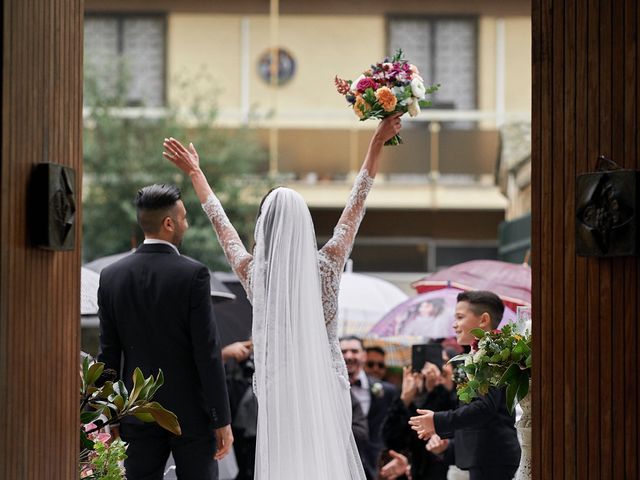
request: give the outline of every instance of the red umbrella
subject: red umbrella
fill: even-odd
[[[463,290],[488,290],[497,294],[514,312],[518,305],[531,305],[531,268],[526,264],[517,264],[491,260],[474,260],[449,267],[426,277],[415,282],[411,285],[420,293],[427,292],[449,287],[457,288]]]

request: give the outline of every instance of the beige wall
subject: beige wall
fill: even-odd
[[[352,113],[346,108],[343,99],[334,91],[333,82],[334,75],[353,79],[372,62],[383,57],[386,49],[386,20],[384,16],[282,15],[279,22],[279,45],[287,49],[297,61],[295,77],[289,82],[275,91],[258,76],[257,61],[270,45],[270,25],[268,15],[177,14],[168,15],[168,62],[169,98],[175,100],[182,98],[175,79],[181,76],[193,76],[204,69],[212,76],[218,89],[222,120],[240,120],[242,104],[242,39],[241,26],[243,18],[247,19],[249,31],[248,39],[249,105],[263,117],[276,105],[279,121],[288,125],[303,123],[307,126],[335,121],[352,122]],[[507,112],[530,113],[531,91],[531,29],[529,16],[504,17],[505,47],[505,82],[504,101]],[[496,103],[496,21],[499,17],[484,15],[479,18],[478,69],[478,106],[479,110],[494,111]],[[363,40],[363,32],[368,34]]]

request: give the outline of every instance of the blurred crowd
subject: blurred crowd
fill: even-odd
[[[355,336],[341,337],[340,344],[351,384],[352,416],[352,428],[367,478],[371,480],[420,479],[443,480],[457,475],[449,472],[452,461],[447,455],[448,440],[441,440],[436,434],[428,443],[421,439],[410,429],[409,418],[418,415],[418,410],[442,411],[454,409],[458,404],[455,379],[457,373],[448,360],[459,353],[462,348],[443,342],[432,342],[433,351],[440,352],[441,361],[425,361],[419,365],[405,366],[401,373],[388,371],[385,359],[385,350],[380,346],[365,347],[363,340]],[[252,376],[254,371],[252,343],[248,340],[231,344],[223,348],[222,353],[225,362],[232,417],[235,456],[238,468],[237,480],[253,479],[255,455],[257,414],[257,401],[252,390]],[[461,478],[467,478],[464,473],[457,471]]]

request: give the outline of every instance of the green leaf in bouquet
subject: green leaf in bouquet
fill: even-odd
[[[426,92],[426,94],[432,94],[439,90],[441,84],[433,84],[435,85],[431,85],[425,88]]]
[[[136,408],[135,413],[146,413],[151,414],[158,425],[176,435],[181,435],[181,429],[177,418],[175,414],[165,409],[157,402],[151,402],[144,406]]]
[[[506,393],[507,398],[506,399],[506,403],[509,414],[512,414],[515,406],[515,400],[518,390],[518,383],[512,383],[507,386]]]
[[[118,382],[114,384],[114,393],[121,395],[125,402],[129,399],[129,395],[128,391],[123,381],[119,380]]]
[[[81,412],[80,416],[80,420],[83,425],[87,424],[92,423],[98,419],[102,414],[102,410],[96,410],[98,411],[85,412]]]
[[[496,353],[490,357],[490,362],[494,364],[500,361],[501,359],[502,358],[500,353]]]
[[[469,374],[476,374],[477,370],[477,365],[475,364],[470,364],[463,366],[464,371]]]
[[[511,360],[516,363],[520,362],[524,355],[522,352],[517,352],[515,348],[513,349],[511,356]]]
[[[518,387],[516,397],[516,401],[521,401],[525,397],[526,397],[529,392],[530,378],[526,373],[521,373],[517,381],[517,385]]]
[[[519,353],[526,354],[530,353],[531,349],[524,340],[525,339],[520,339],[517,343],[515,347],[514,346],[513,351]]]
[[[88,437],[85,431],[81,429],[80,434],[80,439],[81,447],[89,450],[93,450],[94,448],[94,442],[90,439]]]
[[[475,338],[480,339],[484,338],[487,333],[487,332],[479,328],[473,328],[475,329],[470,330],[470,332]]]
[[[530,354],[526,357],[525,364],[526,368],[532,368],[532,355]]]
[[[518,365],[514,363],[509,366],[500,379],[498,385],[508,385],[514,382],[518,377],[520,373],[520,370]]]
[[[104,370],[104,363],[99,362],[92,364],[89,368],[86,376],[87,380],[87,385],[93,385],[98,379]]]
[[[421,108],[426,108],[432,106],[432,102],[429,100],[420,100],[419,99],[418,104]]]
[[[511,350],[508,348],[506,348],[500,352],[500,354],[501,360],[505,362],[509,360],[511,354]]]
[[[469,386],[467,387],[473,391],[475,391],[480,387],[480,383],[477,380],[473,379],[475,380],[470,380],[467,385]]]

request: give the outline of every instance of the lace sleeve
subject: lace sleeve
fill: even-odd
[[[345,263],[351,252],[357,231],[364,216],[365,212],[365,202],[369,192],[373,184],[373,180],[366,169],[362,169],[356,178],[355,182],[346,206],[334,231],[333,237],[327,242],[321,250],[324,255],[342,271]]]
[[[212,194],[202,206],[203,209],[209,218],[211,222],[228,261],[231,267],[239,279],[250,298],[250,275],[253,256],[247,252],[237,232],[229,220],[218,198]]]

